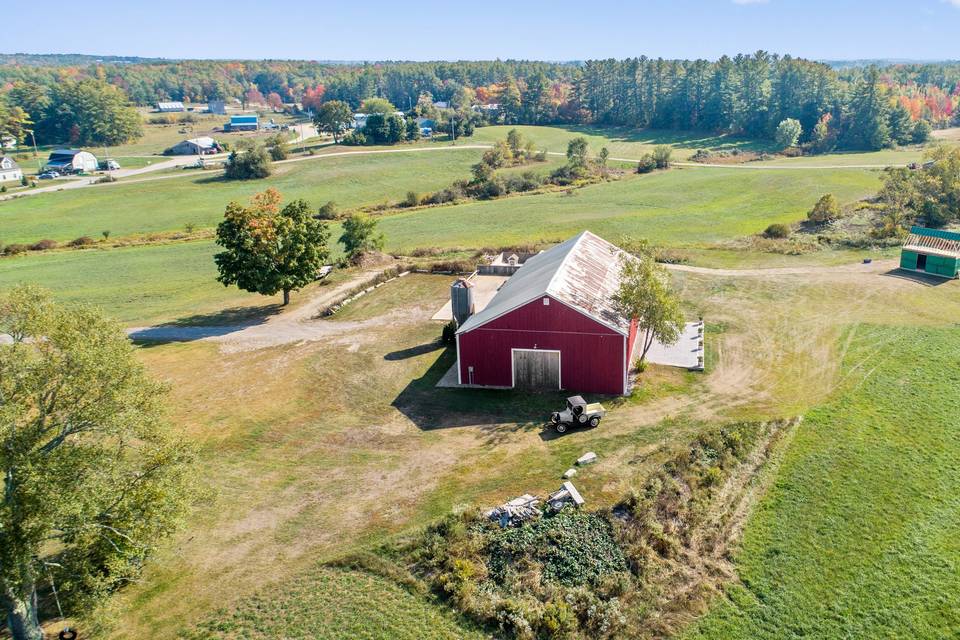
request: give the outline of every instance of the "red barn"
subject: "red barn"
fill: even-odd
[[[619,287],[620,259],[629,255],[587,230],[575,237],[531,258],[511,277],[483,310],[469,317],[457,331],[458,379],[460,384],[514,388],[562,389],[605,394],[625,394],[628,390],[628,369],[637,331],[636,322],[623,317],[613,309],[612,297]]]

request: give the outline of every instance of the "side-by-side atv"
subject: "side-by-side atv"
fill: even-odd
[[[588,403],[580,396],[567,397],[566,408],[562,411],[551,414],[551,423],[557,433],[564,433],[570,428],[578,426],[597,427],[607,410],[599,403]]]

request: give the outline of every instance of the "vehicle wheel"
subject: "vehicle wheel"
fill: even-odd
[[[556,432],[561,434],[566,432],[567,430],[567,425],[561,422],[556,424],[555,427]]]
[[[595,416],[590,419],[589,423],[591,428],[594,428],[598,426],[600,422],[600,417],[596,416]]]

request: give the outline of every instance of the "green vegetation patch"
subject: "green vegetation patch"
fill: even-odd
[[[566,510],[554,516],[539,519],[523,527],[502,529],[491,534],[485,550],[491,580],[504,584],[515,567],[532,561],[541,567],[544,581],[571,586],[593,583],[609,573],[627,570],[626,560],[613,535],[609,522],[596,514]]]
[[[391,639],[438,640],[480,639],[486,637],[459,621],[447,610],[433,606],[428,598],[411,593],[387,579],[359,571],[324,568],[298,579],[279,590],[272,590],[260,596],[249,598],[233,611],[221,611],[192,631],[180,636],[186,640],[225,638],[267,639],[278,638],[309,638],[319,640]]]
[[[820,638],[943,638],[960,636],[960,540],[960,435],[960,344],[956,328],[922,329],[868,327],[852,333],[844,362],[848,382],[835,400],[811,412],[787,452],[776,481],[748,525],[737,561],[741,583],[728,589],[727,595],[686,637],[700,639],[813,637]]]

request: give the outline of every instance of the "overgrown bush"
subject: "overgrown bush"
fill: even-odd
[[[763,237],[770,239],[782,239],[787,238],[790,234],[790,229],[787,225],[780,223],[773,223],[766,228],[763,233]]]
[[[642,156],[638,163],[636,171],[639,174],[644,174],[652,172],[657,168],[657,164],[652,155],[648,153]]]
[[[672,148],[667,145],[658,145],[654,148],[651,156],[655,163],[657,169],[667,169],[670,165],[672,153]]]
[[[44,239],[34,243],[30,245],[29,249],[32,251],[38,251],[49,250],[58,247],[58,242],[54,240],[50,239]]]
[[[408,191],[401,205],[405,207],[414,207],[420,205],[420,196],[414,191]]]
[[[324,220],[332,220],[338,218],[339,214],[338,207],[334,201],[328,201],[318,209],[317,218]]]
[[[254,146],[245,150],[236,150],[231,153],[225,165],[224,177],[231,180],[240,180],[261,179],[270,176],[270,160],[265,150],[261,147]]]
[[[808,212],[808,218],[811,222],[822,224],[834,221],[840,217],[841,213],[839,205],[832,192],[824,195],[817,201],[812,210]]]
[[[95,240],[88,236],[82,236],[71,240],[67,245],[75,248],[89,246],[95,244]]]
[[[4,255],[15,255],[23,253],[29,250],[29,245],[17,243],[13,243],[5,246],[3,251]]]
[[[448,345],[455,343],[455,336],[457,328],[456,321],[452,320],[445,324],[442,330],[441,338],[441,342]]]

